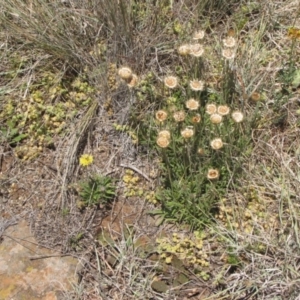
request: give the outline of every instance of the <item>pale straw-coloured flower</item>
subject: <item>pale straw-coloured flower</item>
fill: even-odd
[[[217,106],[214,104],[207,104],[206,107],[206,113],[210,115],[211,115],[217,112]]]
[[[204,51],[204,49],[202,45],[197,43],[198,44],[194,44],[190,45],[190,54],[196,57],[199,57],[203,55]]]
[[[220,105],[219,107],[218,105],[217,112],[218,114],[222,116],[228,115],[230,111],[230,108],[226,105]]]
[[[207,178],[210,180],[214,180],[218,179],[220,175],[218,170],[216,169],[209,169],[207,174]]]
[[[168,146],[170,142],[171,141],[167,138],[163,136],[159,136],[156,141],[157,145],[162,148],[164,148],[168,147]]]
[[[182,45],[178,48],[178,51],[179,55],[185,56],[189,54],[190,54],[190,45],[186,44]]]
[[[155,115],[157,120],[160,122],[162,122],[166,120],[168,115],[166,111],[162,110],[158,110],[160,111],[157,111]]]
[[[231,118],[235,121],[233,122],[239,123],[243,121],[244,117],[243,113],[239,111],[234,111],[231,116],[233,117]]]
[[[173,76],[167,76],[166,78],[165,76],[164,82],[165,86],[166,86],[171,89],[175,88],[178,84],[178,80],[177,77]]]
[[[210,144],[211,146],[214,150],[218,150],[222,148],[223,147],[223,143],[221,139],[222,138],[215,138],[217,139],[213,139]]]
[[[196,100],[192,98],[187,101],[186,102],[186,107],[190,110],[197,110],[199,107],[199,102]]]
[[[202,148],[198,148],[197,153],[201,156],[203,156],[205,154],[205,150]]]
[[[129,88],[132,88],[136,86],[138,82],[138,76],[136,74],[132,74],[132,76],[130,80],[129,80],[127,84]]]
[[[198,30],[200,31],[196,31],[193,36],[193,39],[196,40],[203,39],[205,35],[205,32],[202,30]]]
[[[196,115],[192,117],[192,123],[197,124],[195,123],[200,123],[201,119],[201,118],[200,114],[196,114]]]
[[[230,36],[226,37],[228,38],[223,39],[223,43],[225,47],[232,48],[236,46],[236,41],[234,37]]]
[[[203,91],[204,87],[204,82],[200,80],[191,80],[189,84],[191,89],[194,91]]]
[[[163,130],[158,133],[158,137],[164,137],[168,139],[172,138],[171,137],[170,131],[166,130]]]
[[[193,128],[188,127],[184,129],[181,131],[181,133],[182,137],[186,139],[190,138],[194,135],[194,131]]]
[[[210,121],[214,124],[218,124],[222,122],[223,117],[221,115],[214,113],[216,114],[212,114],[210,117]]]
[[[181,122],[185,120],[185,116],[186,116],[184,111],[176,111],[178,112],[174,112],[173,117],[176,122]]]
[[[253,92],[250,97],[251,100],[255,102],[259,101],[261,98],[261,94],[257,92]]]
[[[233,50],[229,48],[225,49],[222,50],[222,55],[224,58],[230,60],[228,59],[233,59],[235,56],[235,54]]]
[[[122,79],[126,80],[130,80],[132,76],[132,70],[128,67],[123,67],[118,70],[118,74]]]

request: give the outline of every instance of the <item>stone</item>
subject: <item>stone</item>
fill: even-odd
[[[58,253],[46,248],[39,246],[37,242],[31,233],[28,225],[25,220],[21,220],[17,224],[6,229],[3,234],[3,239],[0,243],[0,300],[12,299],[17,300],[25,299],[38,300],[58,300],[58,295],[71,289],[73,284],[77,284],[78,280],[76,273],[78,262],[76,258],[69,256],[62,256]]]

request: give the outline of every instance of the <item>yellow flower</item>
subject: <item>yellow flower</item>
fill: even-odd
[[[288,29],[288,37],[294,39],[300,39],[300,29],[298,28],[292,27]]]
[[[178,112],[174,112],[173,117],[176,122],[181,122],[185,120],[185,112],[183,111],[176,111]]]
[[[176,87],[178,83],[177,77],[173,76],[167,76],[166,78],[165,76],[164,83],[168,88],[172,89]]]
[[[221,139],[219,138],[215,138],[217,139],[212,140],[210,144],[211,146],[214,150],[218,150],[222,148],[223,147],[223,143]]]
[[[186,107],[190,110],[197,110],[199,107],[199,102],[192,98],[190,99],[186,102]]]
[[[228,115],[230,111],[230,108],[226,105],[220,105],[219,107],[218,105],[217,112],[218,114],[222,116]]]
[[[216,169],[209,169],[207,174],[207,178],[210,180],[215,180],[219,178],[219,171]]]
[[[181,132],[182,137],[186,139],[191,138],[194,134],[194,130],[191,128],[188,127],[183,130]]]
[[[92,164],[93,160],[93,156],[88,154],[85,154],[81,155],[81,156],[79,160],[79,164],[83,166],[87,166],[91,164]]]
[[[183,45],[178,48],[178,51],[179,55],[185,56],[189,54],[190,54],[190,46],[186,44]]]
[[[169,256],[165,258],[166,265],[167,264],[171,264],[172,260],[172,256]]]
[[[204,54],[204,49],[202,45],[200,44],[193,44],[191,45],[190,46],[190,54],[196,57],[198,57],[202,56],[203,52]]]
[[[231,118],[235,121],[233,122],[239,123],[243,121],[244,117],[243,113],[239,111],[234,111],[236,112],[233,112],[231,116],[233,117]]]
[[[204,85],[203,81],[199,80],[191,80],[189,84],[192,90],[195,91],[203,91],[204,87]]]
[[[157,110],[155,117],[156,115],[156,119],[160,122],[162,122],[166,120],[167,118],[167,114],[168,116],[167,112],[166,112],[163,110],[159,110],[158,112]]]
[[[132,70],[130,68],[126,67],[123,67],[119,69],[118,73],[121,78],[125,80],[127,80],[131,79],[132,75]]]

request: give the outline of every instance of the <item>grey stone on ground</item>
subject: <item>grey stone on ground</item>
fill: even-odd
[[[70,256],[62,256],[58,253],[43,247],[40,247],[30,231],[30,228],[25,220],[21,220],[17,223],[14,221],[0,231],[2,238],[0,241],[0,300],[6,300],[10,299],[17,300],[25,299],[36,300],[59,300],[59,296],[63,292],[70,290],[77,281],[76,269],[78,264],[78,260]]]

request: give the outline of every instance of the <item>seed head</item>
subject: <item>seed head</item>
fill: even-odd
[[[178,112],[174,112],[173,117],[176,122],[181,122],[185,120],[185,112],[183,111],[176,111]]]

